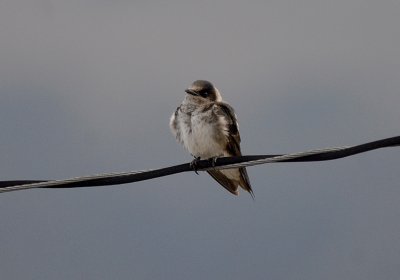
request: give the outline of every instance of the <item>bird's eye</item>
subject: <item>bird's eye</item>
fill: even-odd
[[[206,91],[201,91],[200,94],[202,97],[206,97],[210,94]]]

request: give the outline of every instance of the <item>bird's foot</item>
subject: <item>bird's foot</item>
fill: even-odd
[[[200,157],[195,157],[195,158],[190,164],[190,166],[194,171],[197,175],[199,175],[198,171],[197,173],[198,165],[199,160],[200,162]]]
[[[210,162],[212,167],[215,167],[216,165],[216,164],[218,157],[213,157],[209,159]]]

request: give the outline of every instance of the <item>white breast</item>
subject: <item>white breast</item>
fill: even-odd
[[[188,151],[195,157],[208,158],[224,155],[224,141],[217,141],[217,139],[221,139],[220,134],[223,132],[221,132],[218,124],[214,123],[210,123],[205,120],[210,113],[209,111],[204,113],[196,111],[195,110],[190,117],[186,115],[179,116],[179,125],[181,129],[182,135],[182,140],[183,144]]]

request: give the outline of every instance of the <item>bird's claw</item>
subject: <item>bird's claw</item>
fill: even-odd
[[[199,160],[200,162],[200,157],[195,157],[195,158],[190,164],[190,166],[194,171],[197,175],[199,175],[198,171],[197,173],[198,165]]]
[[[212,157],[214,158],[210,158],[210,162],[212,167],[214,168],[216,165],[216,164],[218,157]]]

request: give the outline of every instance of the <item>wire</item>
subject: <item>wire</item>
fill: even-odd
[[[212,169],[225,169],[251,166],[268,163],[285,162],[301,162],[324,161],[338,159],[381,148],[399,146],[400,144],[400,136],[397,136],[355,146],[319,149],[303,152],[279,155],[260,155],[218,158],[215,162],[212,160],[200,160],[196,166],[196,171],[204,171]],[[189,171],[194,171],[190,163],[183,164],[157,169],[115,173],[108,173],[96,175],[79,177],[62,180],[24,180],[0,181],[0,193],[27,189],[40,188],[67,188],[90,187],[124,184],[146,180]]]

